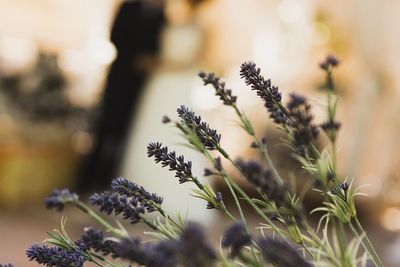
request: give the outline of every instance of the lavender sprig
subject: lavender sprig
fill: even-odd
[[[58,189],[54,189],[51,196],[45,198],[44,202],[47,209],[54,209],[60,212],[64,210],[65,204],[70,203],[76,202],[79,200],[79,196],[75,193],[74,192],[70,192],[69,189],[64,189],[60,190]]]
[[[198,116],[186,106],[182,105],[177,110],[178,116],[181,120],[181,123],[195,133],[197,137],[204,147],[209,150],[218,150],[221,136],[215,129],[211,129],[207,123],[202,121],[200,116]]]
[[[55,267],[65,266],[72,267],[82,267],[85,261],[84,257],[78,252],[74,251],[70,251],[56,247],[50,247],[43,245],[34,244],[29,248],[27,249],[26,253],[30,261],[35,261],[46,266],[50,267],[54,266]]]
[[[340,63],[340,61],[333,55],[331,54],[327,56],[324,61],[320,62],[319,67],[324,70],[326,71],[330,71],[334,68],[337,67]]]
[[[183,231],[180,237],[180,256],[183,266],[194,267],[203,267],[212,266],[212,264],[217,258],[216,253],[213,249],[207,242],[205,239],[205,234],[204,229],[197,224],[193,223],[188,223],[188,224]]]
[[[223,234],[221,244],[223,248],[230,248],[230,257],[233,258],[239,255],[240,252],[243,247],[251,244],[252,238],[248,233],[245,226],[242,222],[237,222],[228,227]]]
[[[319,131],[317,126],[312,123],[313,117],[311,113],[311,106],[308,102],[305,97],[294,93],[292,93],[288,102],[286,106],[290,115],[291,120],[288,124],[291,129],[292,129],[294,150],[298,154],[302,156],[306,155],[308,147],[313,144],[318,136]]]
[[[192,165],[191,161],[185,162],[184,156],[176,156],[176,152],[168,152],[168,147],[162,145],[162,143],[157,142],[155,143],[150,143],[147,147],[147,153],[148,157],[154,157],[156,163],[161,162],[162,167],[167,167],[168,165],[170,171],[175,171],[175,177],[179,178],[179,183],[184,183],[188,182],[193,181],[193,177],[191,169],[192,169]]]
[[[113,180],[111,184],[111,191],[127,197],[133,197],[145,208],[147,212],[152,212],[159,209],[159,206],[163,203],[163,198],[153,193],[150,193],[142,187],[126,179],[120,177]]]
[[[115,253],[114,247],[116,242],[105,238],[103,231],[99,230],[97,230],[91,227],[88,227],[84,229],[84,233],[78,241],[76,241],[76,244],[84,251],[92,249],[96,252],[100,252],[105,256],[111,254],[115,257],[114,255]]]
[[[264,260],[278,267],[312,267],[312,265],[308,262],[298,253],[296,249],[284,241],[279,240],[270,238],[263,238],[258,241],[258,244],[261,250]]]
[[[284,200],[285,194],[287,190],[274,178],[273,173],[269,170],[265,169],[260,163],[254,160],[245,161],[241,159],[236,160],[236,164],[238,168],[244,177],[252,184],[257,188],[259,188],[268,198],[268,199],[273,201],[278,204],[282,204]]]
[[[220,81],[220,78],[215,75],[214,73],[209,73],[201,72],[200,71],[199,76],[203,81],[205,86],[206,85],[210,84],[214,87],[215,91],[215,95],[217,96],[223,101],[224,105],[232,106],[236,104],[237,97],[232,95],[232,90],[230,89],[226,89],[225,87],[225,83]]]
[[[260,96],[264,101],[264,105],[269,112],[271,117],[275,123],[280,124],[284,124],[288,121],[287,115],[282,108],[282,102],[281,104],[282,96],[277,87],[272,85],[270,80],[265,80],[261,74],[261,69],[257,67],[254,62],[244,62],[241,66],[240,74],[241,78],[245,79],[246,84],[251,86],[252,90],[256,91],[258,96]]]
[[[145,244],[146,258],[146,267],[156,267],[160,266],[167,267],[174,267],[178,265],[179,244],[179,240],[163,240],[155,244]]]
[[[126,259],[130,261],[138,263],[142,265],[146,263],[146,252],[143,248],[143,247],[139,238],[124,238],[115,243],[114,249],[115,253],[114,256],[119,258]]]
[[[128,198],[125,196],[121,196],[117,194],[108,192],[98,194],[98,193],[93,194],[89,199],[91,204],[99,207],[101,212],[103,212],[109,215],[113,213],[117,215],[122,213],[123,218],[130,221],[131,224],[135,224],[139,222],[142,218],[142,214],[145,214],[145,208],[139,204],[136,198]]]

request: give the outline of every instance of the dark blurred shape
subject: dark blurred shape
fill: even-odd
[[[0,92],[5,98],[12,114],[21,118],[35,122],[54,123],[66,123],[69,119],[74,120],[83,113],[83,109],[73,106],[66,95],[67,87],[67,80],[57,64],[58,59],[56,55],[40,53],[33,68],[26,71],[10,75],[0,74]]]
[[[155,57],[159,50],[159,36],[165,21],[162,5],[157,1],[127,1],[122,4],[114,22],[111,34],[111,39],[117,50],[117,56],[111,67],[100,108],[100,117],[95,130],[96,138],[93,150],[84,163],[81,172],[80,178],[82,190],[91,190],[105,187],[115,176],[124,153],[127,134],[131,121],[132,115],[137,105],[145,81],[154,62]]]

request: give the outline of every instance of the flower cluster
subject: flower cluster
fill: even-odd
[[[147,212],[151,212],[156,210],[158,205],[161,205],[163,201],[163,198],[154,193],[150,193],[145,189],[143,187],[136,184],[124,178],[120,177],[113,180],[111,184],[111,190],[114,192],[127,197],[132,197],[136,199],[145,208]]]
[[[254,160],[245,161],[241,159],[237,159],[236,163],[240,171],[247,180],[257,188],[259,188],[270,200],[274,201],[278,204],[283,203],[285,190],[276,180],[271,171],[266,169],[258,162]]]
[[[99,207],[101,212],[103,212],[109,215],[113,213],[117,215],[122,213],[123,218],[130,221],[131,224],[134,224],[140,221],[141,215],[145,213],[146,210],[144,206],[140,204],[136,198],[127,198],[126,196],[122,196],[115,193],[105,192],[103,193],[96,193],[92,195],[89,199],[91,204]]]
[[[146,264],[147,260],[146,250],[144,250],[143,246],[140,240],[141,239],[128,237],[127,238],[123,238],[117,242],[115,244],[114,249],[115,253],[114,257],[125,259],[142,265]]]
[[[215,200],[217,204],[221,205],[223,200],[222,195],[222,193],[220,192],[216,192],[216,195],[214,199]],[[207,205],[207,209],[216,209],[220,207],[217,207],[214,203],[210,202],[208,202]]]
[[[188,182],[192,180],[192,170],[191,172],[192,165],[191,161],[185,162],[184,156],[176,156],[176,152],[168,152],[168,147],[162,145],[162,143],[157,142],[155,143],[150,143],[147,147],[147,153],[148,157],[154,157],[156,163],[161,162],[162,167],[168,166],[170,171],[175,171],[175,175],[179,180],[180,183]]]
[[[62,190],[54,189],[51,196],[45,198],[44,202],[47,209],[54,209],[58,211],[63,211],[65,204],[78,201],[79,198],[77,194],[69,191],[68,189],[64,189]]]
[[[119,258],[128,260],[149,267],[163,266],[164,267],[172,267],[180,265],[184,266],[203,267],[211,266],[210,264],[216,260],[216,254],[212,247],[207,242],[205,239],[204,229],[197,224],[193,223],[188,223],[182,231],[180,235],[177,239],[164,240],[154,243],[143,243],[139,238],[123,238],[113,243],[113,256]]]
[[[57,247],[50,247],[43,245],[34,244],[29,248],[27,249],[26,253],[30,261],[35,261],[39,263],[39,264],[43,264],[49,267],[58,267],[62,266],[77,267],[82,267],[85,261],[84,257],[79,252],[75,251],[70,251]]]
[[[222,100],[224,105],[226,105],[231,106],[236,104],[237,97],[232,95],[232,90],[228,89],[225,88],[225,83],[220,81],[220,78],[215,75],[214,73],[209,73],[201,72],[200,71],[199,76],[203,81],[205,86],[206,85],[210,84],[214,87],[216,96],[217,96]]]
[[[297,250],[288,243],[284,241],[271,238],[263,238],[258,241],[258,244],[261,250],[264,260],[278,267],[312,267],[312,265],[308,262],[299,254]]]
[[[281,124],[285,124],[287,120],[287,115],[282,109],[282,102],[281,104],[282,96],[277,87],[272,85],[270,80],[265,80],[261,73],[260,67],[259,69],[254,62],[244,62],[241,66],[240,74],[241,78],[245,79],[246,84],[251,86],[252,90],[256,91],[258,96],[264,101],[264,105],[270,113],[270,117],[274,120],[275,123]]]
[[[180,239],[179,252],[183,266],[193,267],[202,266],[211,266],[211,263],[217,259],[216,253],[212,247],[206,242],[204,229],[197,224],[193,223],[189,223],[182,232]]]
[[[215,150],[219,148],[220,138],[221,140],[221,135],[217,133],[216,129],[211,129],[207,123],[202,121],[200,116],[198,116],[186,106],[182,105],[177,110],[178,116],[181,120],[181,123],[195,133],[197,137],[204,147],[210,150]]]
[[[276,167],[268,152],[268,145],[265,138],[260,139],[246,115],[236,105],[236,97],[214,73],[199,73],[205,85],[211,84],[215,88],[215,93],[226,106],[233,108],[241,126],[253,140],[251,147],[257,150],[261,156],[260,161],[239,159],[234,161],[220,145],[221,136],[197,115],[185,106],[178,108],[179,121],[175,123],[190,146],[205,156],[213,167],[205,168],[204,177],[213,175],[226,183],[238,212],[234,212],[224,203],[220,192],[215,192],[208,182],[201,183],[192,173],[192,163],[177,155],[159,142],[150,143],[147,148],[147,155],[174,173],[180,183],[191,182],[198,186],[192,190],[192,195],[207,202],[207,209],[216,209],[234,223],[223,232],[219,254],[207,243],[204,229],[200,225],[166,213],[161,206],[163,199],[140,186],[121,177],[113,180],[110,191],[93,194],[88,201],[107,214],[122,214],[124,219],[133,224],[140,222],[151,229],[150,236],[160,239],[144,241],[130,234],[120,222],[116,227],[79,200],[77,195],[67,190],[56,190],[45,201],[47,207],[61,211],[66,203],[72,203],[107,230],[107,237],[103,231],[88,227],[78,241],[72,241],[66,233],[63,220],[59,231],[50,232],[46,241],[55,247],[32,245],[27,251],[28,258],[46,266],[68,267],[81,267],[86,261],[102,266],[119,266],[121,262],[114,264],[115,259],[126,260],[135,265],[150,267],[173,267],[177,266],[200,267],[214,266],[214,262],[222,266],[252,266],[301,267],[323,266],[330,267],[366,267],[369,259],[378,267],[384,267],[358,220],[355,205],[355,197],[358,193],[352,189],[352,182],[340,181],[336,174],[335,137],[340,125],[335,119],[336,103],[333,94],[332,69],[340,63],[331,55],[320,66],[327,74],[327,121],[318,126],[327,133],[332,146],[332,159],[329,150],[322,151],[316,144],[319,128],[314,123],[310,105],[305,97],[292,93],[286,105],[282,105],[282,98],[279,90],[261,75],[261,70],[252,62],[242,63],[240,75],[262,99],[272,118],[286,136],[285,141],[293,150],[302,167],[320,185],[315,184],[324,199],[321,205],[312,212],[323,212],[318,225],[325,225],[322,233],[312,228],[302,204],[304,194],[292,194],[293,191],[306,193],[310,188],[288,190],[285,177]],[[222,165],[221,157],[243,177],[255,187],[257,196],[250,196],[231,175],[229,169]],[[259,220],[262,238],[253,236],[245,215],[243,201]],[[148,220],[146,212],[156,212],[161,216],[154,220]],[[264,228],[272,232],[273,238],[265,236]],[[163,123],[172,121],[164,115]]]
[[[333,55],[328,55],[324,61],[320,62],[319,67],[324,70],[329,71],[333,68],[338,66],[340,63],[340,61]]]
[[[318,136],[319,131],[317,126],[312,123],[313,117],[311,113],[311,105],[308,103],[306,98],[298,94],[292,93],[288,102],[286,106],[290,115],[290,120],[288,124],[291,128],[293,132],[294,146],[297,151],[300,155],[304,154],[305,147],[313,143]]]
[[[225,231],[222,237],[222,239],[221,244],[223,248],[230,248],[230,257],[234,258],[238,255],[243,247],[248,245],[252,242],[252,237],[247,233],[245,225],[241,222],[240,222],[233,224],[228,228]]]
[[[84,251],[86,251],[92,249],[96,252],[100,252],[105,256],[111,254],[114,256],[115,252],[114,248],[115,244],[115,241],[108,239],[105,238],[103,231],[95,229],[91,227],[88,227],[84,229],[85,233],[81,236],[80,240],[76,241],[77,246]]]

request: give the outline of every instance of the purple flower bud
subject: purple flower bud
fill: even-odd
[[[58,189],[54,189],[51,196],[45,198],[44,202],[47,209],[54,209],[61,212],[64,208],[65,204],[78,201],[79,198],[77,194],[75,193],[70,192],[69,189],[64,189],[60,190]]]
[[[85,259],[79,252],[66,250],[58,247],[49,247],[45,245],[42,246],[37,244],[35,244],[27,249],[26,253],[30,261],[36,261],[37,263],[45,265],[49,267],[69,266],[78,267],[82,267],[84,263]]]

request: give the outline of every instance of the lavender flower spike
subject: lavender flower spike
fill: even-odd
[[[128,197],[134,197],[145,207],[148,212],[151,212],[157,209],[157,205],[161,205],[163,201],[163,198],[155,194],[150,193],[145,189],[143,187],[136,184],[126,179],[120,177],[113,180],[111,184],[111,190],[121,195]]]
[[[236,160],[237,165],[244,177],[252,184],[266,194],[269,199],[276,202],[279,205],[283,204],[285,191],[282,185],[280,185],[273,175],[271,171],[266,169],[258,162],[254,160],[245,161],[241,159]]]
[[[337,67],[340,63],[340,62],[334,55],[330,54],[331,55],[328,55],[324,61],[320,62],[319,67],[320,65],[320,68],[326,71],[330,71],[332,68]]]
[[[259,239],[258,243],[265,261],[271,263],[277,267],[312,267],[312,265],[308,262],[297,252],[295,248],[290,245],[287,242],[270,238],[264,238],[260,240]]]
[[[230,255],[232,258],[236,257],[240,252],[240,251],[244,246],[249,245],[252,239],[250,235],[247,232],[245,226],[242,222],[239,222],[232,225],[228,228],[225,231],[222,237],[221,245],[225,248],[231,248]]]
[[[0,267],[13,267],[13,265],[11,264],[0,264]]]
[[[145,213],[145,209],[143,206],[139,206],[136,198],[131,198],[129,199],[125,196],[121,196],[117,194],[112,194],[108,192],[105,192],[100,194],[96,193],[92,195],[89,199],[91,204],[100,207],[100,211],[105,213],[109,215],[113,213],[117,215],[122,214],[124,219],[130,220],[130,224],[134,224],[140,221],[140,216]]]
[[[265,80],[263,76],[260,74],[261,70],[256,65],[254,62],[244,62],[241,66],[240,74],[241,78],[245,79],[246,84],[251,86],[251,89],[256,91],[259,97],[264,100],[264,105],[270,113],[270,117],[274,120],[275,123],[281,124],[285,124],[287,120],[287,114],[283,111],[281,103],[281,94],[278,89],[278,87],[272,85],[270,80]]]
[[[225,87],[225,83],[220,81],[220,78],[215,75],[214,73],[209,73],[201,72],[200,71],[199,76],[203,81],[205,86],[206,85],[210,84],[214,87],[216,96],[219,96],[220,100],[222,100],[224,105],[232,106],[236,104],[237,97],[236,96],[232,96],[232,92],[230,89],[226,89]]]
[[[191,161],[185,162],[183,156],[176,156],[176,152],[168,152],[168,148],[165,146],[163,147],[161,143],[157,142],[155,143],[150,143],[147,147],[147,151],[148,157],[154,157],[156,163],[161,162],[162,167],[168,166],[170,171],[175,171],[175,177],[179,178],[179,183],[183,183],[188,182],[192,180],[192,170],[191,172],[192,165]]]
[[[194,132],[195,132],[200,141],[203,145],[203,146],[209,150],[215,150],[219,148],[220,138],[221,140],[221,135],[217,133],[216,129],[211,129],[207,123],[201,121],[201,117],[197,115],[187,107],[183,105],[177,109],[177,111],[179,117],[184,125],[188,127]]]
[[[35,261],[41,264],[45,265],[49,267],[58,267],[62,266],[75,267],[82,267],[85,260],[83,256],[78,252],[74,251],[70,251],[56,247],[49,247],[45,245],[42,246],[37,244],[35,244],[27,249],[26,253],[30,261]]]
[[[111,240],[106,239],[103,232],[101,230],[97,230],[91,227],[86,227],[84,230],[85,232],[77,242],[76,242],[82,249],[84,251],[91,249],[92,249],[96,252],[100,252],[105,256],[112,254],[114,257],[115,249],[114,251],[115,242]]]
[[[79,197],[76,193],[70,192],[69,189],[62,189],[64,190],[54,189],[51,196],[45,198],[44,202],[47,209],[54,209],[61,212],[64,208],[65,204],[78,201]]]
[[[180,244],[180,254],[182,261],[183,266],[194,267],[203,267],[212,266],[212,263],[217,259],[215,251],[209,245],[205,240],[205,236],[204,229],[199,225],[195,223],[188,223],[182,233],[179,240]]]

